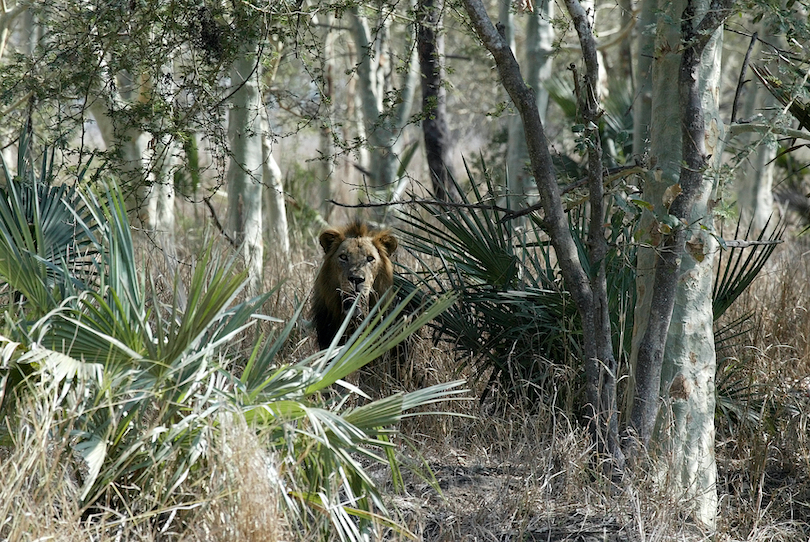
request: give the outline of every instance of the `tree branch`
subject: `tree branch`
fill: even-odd
[[[590,315],[582,315],[585,352],[586,391],[592,411],[592,428],[600,448],[609,453],[618,469],[623,469],[625,461],[619,440],[616,389],[617,364],[613,351],[605,263],[608,247],[605,233],[604,180],[601,140],[598,125],[602,112],[599,106],[598,79],[599,69],[596,43],[587,13],[578,0],[565,0],[566,8],[571,16],[578,35],[585,65],[585,72],[581,84],[575,79],[575,87],[579,88],[578,97],[578,106],[585,125],[585,133],[588,139],[588,180],[590,211],[588,230],[589,261],[596,270],[591,272],[590,284],[591,298]],[[591,326],[591,333],[586,333],[586,326]],[[577,70],[572,70],[577,80]]]
[[[745,75],[747,71],[750,60],[750,56],[757,41],[758,34],[756,31],[752,36],[746,53],[741,67],[732,107],[730,122],[731,125],[736,122],[739,99],[741,94],[742,88],[746,81],[745,79]]]
[[[520,115],[523,123],[532,171],[538,187],[544,211],[544,229],[549,233],[567,286],[579,310],[587,312],[591,303],[591,294],[587,276],[583,270],[576,247],[571,234],[561,201],[560,191],[555,174],[548,143],[535,101],[533,90],[526,85],[522,77],[519,66],[510,48],[492,23],[481,0],[464,0],[463,4],[470,18],[473,29],[494,58],[503,85]]]

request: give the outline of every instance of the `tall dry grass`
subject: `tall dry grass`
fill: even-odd
[[[791,240],[778,250],[772,262],[729,311],[727,321],[745,317],[748,325],[722,354],[721,369],[737,383],[739,402],[751,416],[741,418],[718,417],[717,447],[721,504],[721,528],[738,540],[807,540],[810,535],[810,435],[808,421],[810,414],[810,251],[802,238]]]
[[[388,471],[376,466],[377,476],[396,515],[418,539],[432,541],[511,540],[629,540],[636,541],[703,540],[807,540],[810,535],[810,443],[807,421],[810,403],[810,254],[796,241],[780,249],[773,262],[723,318],[727,323],[750,313],[750,326],[721,352],[721,365],[745,390],[734,397],[752,418],[717,416],[717,446],[721,511],[717,533],[704,533],[689,520],[687,503],[660,484],[660,473],[639,466],[619,480],[606,477],[589,438],[575,412],[511,409],[494,413],[474,400],[443,405],[453,415],[404,419],[399,453],[405,467],[405,489],[394,491]],[[0,468],[0,535],[1,540],[168,540],[257,541],[314,539],[329,533],[306,533],[297,528],[296,518],[284,517],[277,477],[279,467],[259,436],[235,418],[212,444],[204,471],[184,483],[182,490],[193,497],[183,509],[161,510],[158,518],[139,517],[135,511],[150,508],[135,502],[119,509],[80,509],[77,497],[81,474],[65,467],[76,463],[63,436],[69,413],[57,412],[52,403],[39,401],[20,410],[21,428],[14,441],[3,447]],[[291,266],[280,265],[267,274],[268,287],[285,280],[267,313],[287,318],[307,295],[320,258],[315,242],[299,244]],[[465,362],[456,357],[451,344],[430,342],[426,334],[412,350],[410,369],[397,385],[406,390],[467,375]],[[285,354],[292,361],[315,349],[304,324]],[[406,534],[384,531],[386,540],[407,540]]]
[[[155,510],[149,488],[145,488],[139,498],[105,506],[81,507],[79,497],[83,465],[71,451],[68,437],[72,414],[61,409],[53,399],[37,400],[32,399],[20,405],[13,442],[0,448],[0,540],[12,542],[23,541],[106,542],[116,540],[152,542],[171,540],[225,542],[268,542],[290,539],[288,521],[280,504],[279,474],[272,456],[259,442],[256,435],[236,416],[219,420],[219,438],[212,443],[203,468],[187,480],[175,491],[185,495],[184,504],[169,508]]]

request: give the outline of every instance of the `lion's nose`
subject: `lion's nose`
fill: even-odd
[[[354,286],[355,291],[359,291],[361,288],[364,282],[364,278],[363,277],[355,276],[350,276],[349,279],[350,283]]]

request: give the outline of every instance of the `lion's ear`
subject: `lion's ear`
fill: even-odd
[[[387,233],[382,233],[376,237],[376,241],[385,248],[386,251],[389,256],[393,254],[396,250],[398,246],[398,243],[395,237]]]
[[[319,237],[319,242],[323,249],[324,253],[328,254],[335,245],[340,243],[344,240],[344,236],[338,231],[333,229],[329,229],[321,233]]]

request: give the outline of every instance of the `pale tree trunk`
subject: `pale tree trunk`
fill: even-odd
[[[248,271],[248,295],[256,295],[262,290],[264,255],[262,235],[262,147],[261,106],[259,86],[259,59],[257,42],[250,40],[243,45],[231,68],[231,81],[233,88],[228,124],[228,137],[231,155],[227,172],[229,228],[237,242],[241,244],[244,258]]]
[[[327,201],[333,197],[333,180],[335,168],[335,140],[333,132],[334,123],[334,80],[336,68],[335,49],[334,45],[338,34],[332,27],[333,17],[329,14],[324,14],[322,18],[318,21],[323,28],[323,59],[321,65],[324,82],[324,88],[320,90],[324,98],[321,102],[321,109],[319,117],[321,120],[319,149],[320,157],[318,162],[317,175],[319,182],[318,208],[325,222],[329,223],[332,206]]]
[[[371,188],[390,191],[394,189],[399,164],[396,146],[400,134],[408,119],[419,75],[419,70],[416,47],[412,47],[405,78],[399,89],[399,98],[389,111],[384,104],[386,81],[384,66],[390,66],[392,60],[382,46],[374,47],[384,42],[384,35],[379,35],[373,43],[367,19],[359,14],[359,10],[356,6],[350,10],[352,23],[351,28],[359,59],[357,72],[358,78],[358,95],[361,103],[366,135],[371,155],[369,168]],[[384,33],[386,29],[384,24],[380,30]]]
[[[709,202],[716,186],[712,169],[719,165],[723,127],[718,111],[722,30],[722,23],[729,10],[717,0],[709,5],[692,0],[670,3],[658,20],[656,51],[660,52],[653,65],[652,117],[650,154],[657,166],[646,182],[644,198],[656,207],[658,222],[648,216],[641,227],[653,249],[640,250],[638,264],[639,274],[632,361],[636,367],[635,394],[631,423],[642,445],[653,445],[675,489],[692,500],[695,518],[710,528],[715,527],[717,503],[714,445],[715,376],[716,366],[712,325],[712,265],[717,244],[704,226],[711,232],[712,218]],[[680,134],[673,133],[672,127],[680,127]]]
[[[98,96],[92,99],[88,108],[96,122],[107,150],[115,153],[120,169],[122,188],[127,198],[127,204],[130,212],[134,214],[138,227],[147,227],[149,223],[147,196],[148,190],[145,173],[146,165],[144,159],[150,137],[137,126],[132,124],[122,125],[115,122],[116,113],[126,109],[131,104],[146,100],[151,87],[144,77],[135,77],[125,73],[114,75],[105,71],[107,76],[103,86],[107,88],[121,88],[121,94],[115,93],[110,96]]]
[[[265,227],[270,250],[283,260],[285,267],[289,267],[290,244],[289,239],[288,224],[286,214],[285,195],[281,171],[272,153],[272,140],[270,136],[269,125],[266,111],[263,110],[262,119],[263,126],[262,153],[263,164],[262,177],[265,188],[266,200],[266,218]]]
[[[273,138],[267,108],[261,106],[262,148],[262,180],[264,188],[264,203],[265,207],[264,234],[270,245],[270,249],[278,259],[282,261],[282,267],[286,269],[290,267],[289,255],[290,251],[289,231],[286,212],[285,195],[281,170],[272,153]],[[272,46],[269,66],[262,75],[266,82],[274,81],[282,57],[283,45],[282,41],[271,38],[270,42]]]
[[[28,10],[30,4],[26,2],[19,2],[10,8],[4,4],[0,5],[0,31],[0,59],[4,55],[8,42],[13,24],[19,16]],[[24,23],[26,27],[34,21],[28,18]],[[22,32],[24,36],[28,30],[23,29]]]
[[[156,134],[151,145],[151,152],[148,156],[150,165],[146,196],[148,225],[164,255],[168,269],[173,276],[177,270],[177,256],[175,242],[175,197],[174,174],[179,161],[178,156],[180,148],[174,137],[166,134]],[[152,93],[158,96],[169,96],[178,94],[178,87],[172,78],[165,78],[156,82],[157,92]],[[164,69],[168,74],[175,71],[175,63],[170,59],[164,65]],[[184,292],[179,292],[183,306],[185,305]]]
[[[147,194],[146,195],[149,221],[148,225],[150,232],[163,255],[166,268],[169,287],[175,289],[177,306],[182,310],[186,310],[187,296],[183,282],[177,279],[178,263],[175,234],[175,203],[176,197],[173,177],[178,161],[178,144],[168,136],[164,136],[154,144],[154,153]]]
[[[147,205],[149,220],[149,227],[153,232],[158,245],[162,248],[169,259],[176,260],[175,237],[175,215],[174,211],[175,199],[175,193],[173,179],[174,169],[177,164],[176,145],[168,136],[163,136],[163,140],[155,143],[153,165],[151,169],[149,186],[147,196]]]
[[[652,69],[655,50],[655,34],[653,30],[659,8],[655,0],[642,0],[637,31],[637,45],[635,49],[636,62],[633,70],[634,80],[633,127],[633,154],[642,158],[649,149],[652,99]]]
[[[545,122],[549,95],[543,83],[551,76],[554,30],[551,21],[554,16],[554,3],[550,0],[537,1],[533,12],[525,13],[526,22],[525,65],[525,78],[527,86],[533,89],[541,122]],[[509,193],[515,198],[519,205],[526,205],[536,203],[536,185],[533,180],[529,163],[528,152],[520,116],[510,118],[507,155],[508,187]]]
[[[22,15],[26,15],[22,20],[20,34],[26,36],[37,34],[34,30],[34,21],[30,14],[28,9],[31,5],[27,2],[18,2],[15,6],[9,7],[4,4],[0,4],[0,60],[4,55],[9,43],[16,20]],[[13,148],[10,146],[0,151],[6,164],[16,164],[16,157],[12,155]],[[21,53],[30,55],[34,50],[26,51],[25,48],[21,48]],[[30,45],[30,39],[29,42],[23,45]]]
[[[615,77],[617,75],[623,79],[629,80],[633,82],[634,69],[633,54],[633,41],[628,35],[619,45],[619,66],[612,75]],[[621,28],[635,28],[634,16],[633,12],[634,8],[634,4],[633,0],[618,0],[618,6],[620,10],[620,14]]]
[[[451,180],[453,173],[449,162],[451,141],[446,116],[446,92],[443,86],[444,74],[444,36],[442,30],[442,22],[443,0],[420,0],[418,10],[417,46],[422,77],[422,124],[427,161],[434,194],[440,201],[460,201],[460,196]]]
[[[753,148],[741,165],[742,173],[739,177],[737,186],[738,206],[741,219],[745,225],[750,221],[755,231],[761,231],[771,217],[774,207],[773,188],[775,160],[778,149],[778,144],[775,134],[768,132],[763,135],[757,134],[741,135],[739,145],[745,148]],[[775,113],[779,110],[778,103],[771,93],[755,80],[748,83],[750,87],[742,112],[743,120],[763,124],[773,124],[775,120]],[[764,40],[772,43],[778,37],[765,35]]]
[[[520,115],[516,110],[515,114],[507,117],[507,134],[506,181],[507,197],[503,204],[511,208],[519,208],[526,205],[527,201],[525,186],[525,182],[530,176],[528,160],[528,153],[522,121]],[[499,29],[504,41],[508,45],[514,57],[518,58],[515,41],[515,20],[512,0],[498,0],[498,13]],[[541,122],[544,121],[542,109],[537,111],[541,114]]]

